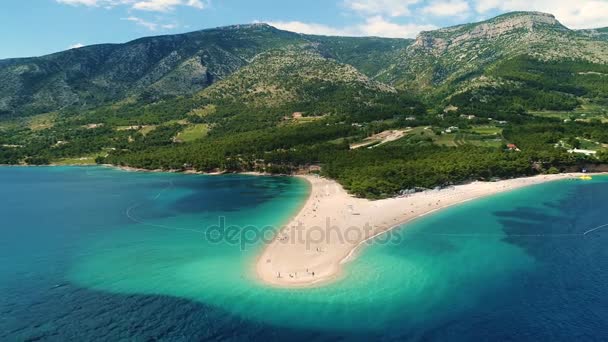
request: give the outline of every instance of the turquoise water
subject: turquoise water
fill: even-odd
[[[591,182],[561,181],[532,187],[450,208],[394,231],[390,238],[380,237],[361,250],[357,259],[346,265],[344,277],[328,286],[295,290],[276,289],[258,282],[252,269],[264,241],[240,243],[210,241],[209,230],[223,218],[228,226],[248,227],[280,226],[302,205],[308,190],[306,183],[294,178],[237,176],[207,176],[130,173],[104,168],[0,168],[1,217],[3,238],[0,242],[0,288],[6,295],[0,301],[0,340],[36,338],[62,340],[73,338],[204,339],[282,339],[323,340],[337,338],[359,339],[466,340],[602,340],[608,337],[608,277],[606,244],[608,232],[601,228],[584,235],[592,229],[608,223],[608,179],[600,176]]]

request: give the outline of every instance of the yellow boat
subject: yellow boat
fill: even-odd
[[[580,179],[583,180],[592,180],[592,178],[593,177],[589,176],[583,175],[585,176],[581,176]]]

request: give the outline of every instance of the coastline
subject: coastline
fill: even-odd
[[[137,168],[126,166],[120,166],[109,164],[102,164],[98,166],[116,169],[128,172],[157,173],[171,173],[189,175],[207,175],[211,176],[237,174],[241,175],[262,176],[283,176],[281,175],[275,175],[268,173],[257,172],[253,171],[241,172],[225,172],[221,171],[215,172],[208,172],[189,170],[173,170],[155,169],[151,170],[147,169]]]
[[[228,172],[224,171],[212,172],[207,172],[190,170],[152,169],[139,168],[109,164],[56,164],[34,165],[12,164],[0,164],[0,167],[13,167],[17,168],[40,167],[101,167],[129,172],[154,173],[165,173],[191,175],[208,175],[212,176],[219,175],[228,175],[233,174],[257,176],[289,176],[291,175],[265,173],[252,171],[240,172]]]
[[[537,184],[566,179],[576,179],[585,174],[579,173],[566,173],[568,174],[541,175],[490,182],[477,181],[440,190],[430,190],[413,194],[407,197],[393,198],[374,201],[352,197],[335,181],[311,175],[297,176],[310,183],[311,191],[305,203],[298,213],[280,230],[274,240],[265,246],[255,263],[255,273],[260,281],[271,286],[287,288],[313,287],[333,281],[341,276],[342,265],[354,259],[363,244],[393,229],[446,208],[481,198]],[[588,175],[601,175],[604,173],[589,173]]]
[[[529,186],[558,180],[575,179],[583,175],[595,176],[608,174],[600,172],[586,174],[574,172],[518,178],[489,182],[476,181],[440,190],[429,190],[412,194],[406,197],[391,198],[374,201],[351,196],[335,181],[315,175],[291,175],[307,182],[310,189],[307,199],[300,207],[296,214],[287,220],[287,224],[280,227],[274,240],[262,247],[262,251],[253,262],[252,269],[256,278],[267,285],[283,288],[302,288],[318,286],[334,281],[342,275],[342,265],[354,259],[361,246],[368,241],[410,222],[449,207],[465,203],[477,199]],[[255,172],[223,172],[209,173],[194,171],[170,170],[151,170],[106,164],[74,165],[75,166],[100,166],[130,172],[155,173],[176,173],[196,175],[219,175],[238,174],[254,176],[286,176]],[[331,234],[323,235],[322,229],[331,227]],[[15,167],[32,167],[28,165],[5,165]],[[66,166],[71,165],[40,165],[49,167]],[[300,234],[306,238],[299,238]]]

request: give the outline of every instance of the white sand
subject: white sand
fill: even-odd
[[[335,181],[313,176],[301,176],[312,184],[311,192],[307,201],[300,211],[265,249],[256,263],[256,272],[260,279],[269,284],[284,287],[305,287],[333,280],[340,275],[341,265],[354,257],[357,248],[367,240],[414,219],[446,207],[478,198],[527,186],[555,180],[579,177],[582,174],[571,173],[555,175],[543,175],[492,182],[476,182],[441,190],[431,190],[414,194],[407,197],[372,201],[352,197]]]

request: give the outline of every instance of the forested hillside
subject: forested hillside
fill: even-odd
[[[442,186],[478,179],[492,179],[596,167],[608,161],[608,65],[608,42],[605,29],[575,31],[568,29],[547,13],[515,12],[482,22],[421,33],[416,40],[309,36],[280,30],[264,24],[233,26],[178,35],[144,38],[124,44],[91,46],[42,57],[0,61],[0,164],[83,164],[102,163],[150,169],[211,172],[256,171],[278,173],[318,171],[341,182],[350,191],[358,196],[376,198],[398,195],[406,190]]]

